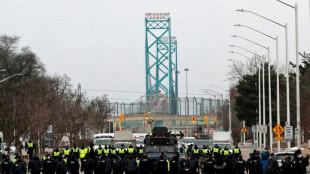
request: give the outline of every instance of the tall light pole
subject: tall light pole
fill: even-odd
[[[289,89],[289,68],[288,49],[288,26],[286,22],[284,25],[271,19],[254,12],[249,10],[248,10],[241,9],[236,11],[243,12],[247,12],[264,19],[275,24],[284,28],[285,30],[285,38],[286,56],[286,92],[287,118],[287,125],[290,126],[290,108]],[[279,86],[279,80],[278,82],[279,76],[279,60],[277,55],[277,90]],[[280,124],[280,113],[278,113],[279,111],[277,112],[277,124]],[[290,151],[290,149],[291,143],[289,142],[287,143],[288,151]],[[279,95],[279,91],[277,91],[277,100],[279,101]],[[279,110],[279,103],[278,101],[277,103],[277,107],[278,109]],[[278,143],[278,151],[279,149],[279,141]],[[277,47],[278,49],[278,46]]]
[[[295,30],[296,48],[296,86],[296,114],[297,120],[296,118],[297,124],[297,148],[300,149],[301,145],[301,138],[300,121],[300,91],[299,82],[300,84],[299,77],[299,43],[298,26],[298,5],[299,4],[295,3],[295,6],[293,6],[289,4],[279,0],[276,0],[279,2],[285,5],[294,9],[295,11]]]
[[[269,138],[270,144],[270,151],[272,151],[272,143],[273,139],[272,126],[272,116],[271,99],[271,83],[270,66],[270,51],[269,46],[267,47],[268,53],[268,90],[269,108],[269,128],[270,134]],[[265,33],[253,28],[246,25],[242,25],[238,24],[233,26],[241,27],[245,27],[261,34],[265,36],[275,40],[277,48],[278,48],[278,37],[275,38]],[[278,60],[278,51],[276,51],[277,57]],[[279,143],[278,148],[280,145]],[[279,91],[279,89],[276,90]],[[277,149],[280,150],[280,149],[281,148]],[[278,103],[280,102],[279,100]]]
[[[239,46],[231,45],[229,46],[233,47],[237,47],[250,53],[261,58],[262,64],[261,62],[262,68],[262,75],[263,89],[263,93],[262,91],[263,95],[263,125],[266,125],[266,120],[265,107],[266,109],[265,102],[265,74],[264,76],[265,72],[265,67],[264,69],[265,59],[261,56],[260,56],[257,54],[249,50]],[[266,146],[266,135],[264,132],[263,137],[263,145],[265,149]],[[259,140],[260,142],[261,143],[262,141],[262,136],[260,136]],[[259,134],[261,135],[261,133]],[[260,147],[261,145],[260,143]]]
[[[189,70],[190,69],[186,68],[184,70],[186,73],[186,98],[188,98],[188,80],[187,73]]]

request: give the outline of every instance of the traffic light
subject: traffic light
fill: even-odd
[[[214,116],[214,121],[217,122],[218,122],[218,116]]]
[[[145,122],[148,122],[149,118],[149,114],[147,113],[145,113]]]
[[[120,122],[124,122],[124,115],[125,114],[121,113],[120,118]]]
[[[196,121],[195,116],[192,116],[192,123],[194,123]]]
[[[205,124],[208,125],[208,116],[206,115],[204,116],[205,122]]]

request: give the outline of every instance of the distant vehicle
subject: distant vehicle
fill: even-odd
[[[141,144],[143,148],[144,146],[144,139],[136,139],[136,147],[140,147]]]
[[[138,139],[143,139],[144,141],[144,139],[147,134],[148,133],[134,133],[132,134],[133,138]]]
[[[185,138],[181,141],[186,144],[186,147],[190,145],[193,145],[195,140],[197,139],[194,137],[183,137]]]
[[[114,145],[117,150],[120,149],[122,144],[123,144],[125,149],[128,149],[131,143],[129,142],[116,142]]]
[[[222,149],[224,149],[226,146],[231,152],[232,150],[232,148],[230,142],[231,144],[230,140],[231,142],[231,137],[230,132],[220,131],[214,131],[213,134],[213,145],[217,145],[216,144]]]
[[[202,148],[204,147],[202,146],[207,146],[211,147],[212,145],[212,141],[210,140],[195,140],[194,142],[194,146],[197,145],[197,147],[201,149]]]
[[[286,153],[288,153],[290,156],[292,160],[294,157],[294,152],[276,152],[275,154],[275,158],[276,158],[279,165],[280,167],[282,164],[282,159],[284,159]]]
[[[11,156],[13,154],[15,154],[16,150],[16,148],[14,144],[11,144],[10,147],[10,152]]]
[[[97,148],[98,148],[100,144],[102,147],[106,145],[111,145],[111,143],[114,137],[114,133],[101,133],[99,134],[95,134],[93,137],[94,143],[94,147]]]

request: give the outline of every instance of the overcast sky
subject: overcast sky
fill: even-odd
[[[0,34],[21,36],[20,46],[30,46],[45,65],[49,74],[65,74],[69,76],[75,86],[80,82],[83,89],[96,89],[109,91],[87,91],[89,97],[99,96],[107,92],[112,101],[129,102],[136,100],[145,93],[145,26],[144,21],[145,13],[154,12],[169,12],[172,22],[172,35],[177,36],[178,43],[179,75],[179,96],[185,96],[185,77],[184,68],[189,68],[188,77],[190,96],[203,97],[201,89],[210,89],[223,93],[220,89],[209,86],[213,84],[228,89],[229,83],[227,77],[229,58],[244,60],[243,58],[227,53],[233,50],[249,55],[241,50],[229,48],[229,44],[239,45],[265,55],[265,50],[240,39],[230,38],[230,36],[236,34],[258,42],[271,48],[272,61],[275,61],[275,41],[260,35],[248,29],[232,26],[239,23],[253,27],[274,36],[279,36],[280,61],[284,66],[285,60],[284,28],[280,27],[248,13],[240,13],[235,10],[242,8],[253,11],[282,23],[288,22],[289,28],[289,50],[290,60],[295,62],[295,45],[294,10],[281,4],[275,0],[155,0],[151,1],[147,0],[52,0],[0,0]],[[299,3],[299,19],[300,51],[310,52],[309,0],[283,0],[289,4]],[[130,93],[110,91],[131,91]]]

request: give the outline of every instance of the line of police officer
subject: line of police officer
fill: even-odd
[[[281,167],[277,167],[277,161],[273,159],[273,153],[266,158],[268,153],[264,152],[260,153],[256,151],[250,154],[250,158],[246,161],[242,159],[240,147],[236,146],[231,153],[227,148],[222,149],[216,145],[211,149],[205,145],[201,150],[196,146],[193,148],[190,146],[184,150],[187,155],[185,159],[179,157],[178,153],[174,154],[173,158],[169,159],[165,157],[164,153],[161,153],[155,164],[143,150],[142,146],[135,148],[130,145],[128,149],[123,146],[117,150],[114,146],[109,147],[105,146],[103,149],[100,145],[96,150],[92,144],[88,147],[83,146],[79,149],[76,145],[70,151],[67,147],[61,152],[57,147],[50,155],[47,151],[43,156],[41,161],[36,154],[30,160],[28,166],[28,172],[35,174],[42,172],[45,174],[65,174],[68,172],[72,174],[78,174],[79,170],[87,174],[119,174],[123,173],[130,174],[136,173],[147,174],[155,173],[162,174],[176,174],[189,173],[222,174],[226,173],[239,174],[250,173],[250,174],[273,173],[305,173],[309,157],[303,158],[300,151],[296,151],[295,156],[293,160],[286,156]],[[26,167],[19,155],[11,161],[6,155],[1,164],[1,172],[7,174],[26,174]],[[79,162],[80,158],[81,165]]]

